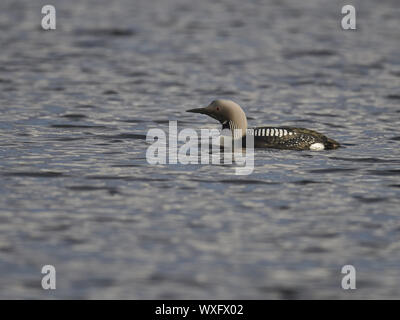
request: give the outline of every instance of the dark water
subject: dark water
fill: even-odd
[[[42,1],[1,0],[0,5],[0,275],[0,298],[7,298],[332,298],[400,298],[400,54],[399,6],[397,1],[352,1],[357,10],[357,31],[344,31],[340,27],[342,1],[127,1],[51,1],[57,10],[57,31],[44,31],[40,27]],[[178,127],[217,128],[217,122],[183,110],[206,105],[215,98],[229,98],[244,106],[252,125],[292,125],[318,130],[343,143],[344,148],[327,152],[305,152],[258,150],[255,156],[255,171],[249,176],[235,176],[233,166],[207,165],[149,165],[146,161],[146,133],[151,128],[168,129],[168,120],[178,120]],[[55,265],[57,272],[57,290],[49,292],[41,289],[41,267],[46,264]],[[357,291],[341,290],[341,267],[350,263],[357,268]]]

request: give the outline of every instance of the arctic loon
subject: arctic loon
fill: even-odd
[[[238,104],[230,100],[221,100],[213,100],[207,107],[187,110],[187,112],[198,113],[207,115],[219,121],[222,125],[222,129],[229,129],[232,133],[235,131],[241,133],[241,136],[233,138],[242,138],[243,145],[245,145],[245,138],[246,134],[254,135],[254,148],[268,148],[294,150],[312,150],[316,151],[328,149],[336,149],[341,145],[334,140],[329,138],[318,132],[304,128],[286,127],[258,127],[250,129],[247,128],[247,119],[245,113]]]

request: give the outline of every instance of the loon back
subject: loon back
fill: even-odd
[[[315,150],[336,149],[341,145],[334,140],[329,138],[318,132],[304,128],[284,127],[259,127],[251,129],[247,129],[247,119],[245,114],[239,105],[232,101],[228,100],[214,100],[210,105],[204,108],[197,108],[186,111],[189,112],[205,114],[219,121],[222,125],[222,129],[229,129],[232,133],[233,139],[242,139],[242,145],[245,146],[245,135],[254,135],[254,148],[269,148],[295,150]]]
[[[246,134],[254,136],[254,148],[268,148],[294,150],[315,150],[313,151],[335,149],[339,147],[339,143],[334,140],[329,138],[318,132],[304,128],[284,127],[258,127],[251,129],[247,129]],[[243,135],[242,140],[243,145],[245,145],[246,137]]]

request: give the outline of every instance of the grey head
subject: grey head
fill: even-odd
[[[241,137],[245,135],[247,127],[247,119],[245,114],[241,107],[236,103],[230,100],[219,99],[211,102],[207,107],[203,108],[199,108],[187,110],[187,112],[198,113],[207,115],[219,121],[223,126],[223,128],[229,128],[233,132],[234,129],[241,129]]]

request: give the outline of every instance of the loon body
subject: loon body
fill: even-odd
[[[304,128],[286,127],[258,127],[250,129],[247,128],[247,119],[245,114],[241,107],[233,101],[227,100],[214,100],[210,105],[204,108],[197,108],[186,111],[189,112],[205,114],[219,121],[222,125],[222,129],[229,129],[232,133],[233,139],[242,139],[242,145],[245,146],[246,139],[246,135],[254,135],[254,148],[268,148],[294,150],[313,150],[317,151],[321,150],[338,148],[340,144],[334,140],[329,138],[318,132]]]

